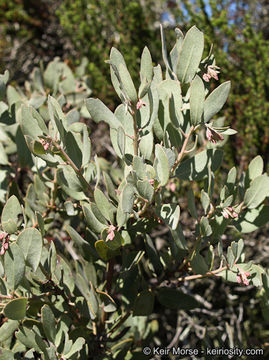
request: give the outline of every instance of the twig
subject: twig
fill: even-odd
[[[135,111],[132,115],[133,119],[133,126],[134,132],[133,141],[134,155],[137,156],[138,156],[138,131],[136,117],[136,115]]]
[[[130,310],[126,312],[125,315],[123,315],[119,321],[111,328],[107,335],[107,337],[109,337],[124,323],[128,318],[131,314],[131,311]]]
[[[63,155],[67,162],[73,169],[77,175],[83,185],[85,185],[88,191],[89,195],[89,197],[93,198],[93,190],[92,190],[90,185],[86,180],[81,172],[81,170],[79,169],[68,155],[59,144],[55,140],[50,137],[49,138],[49,139],[51,142],[62,155]]]
[[[174,172],[177,167],[184,156],[186,152],[186,148],[189,140],[194,130],[194,126],[192,125],[188,133],[185,138],[182,148],[179,154],[178,155],[177,159],[174,164],[171,170],[172,174]]]
[[[180,270],[185,267],[185,266],[188,262],[188,261],[192,259],[193,255],[201,241],[201,237],[199,236],[196,240],[194,244],[192,249],[190,250],[188,255],[184,260],[177,270],[179,271]]]
[[[111,292],[113,278],[114,270],[114,265],[115,261],[112,257],[112,259],[110,259],[107,266],[106,279],[106,290],[108,294]],[[107,312],[103,311],[105,310],[103,308],[101,318],[100,331],[102,331],[105,327],[105,323],[107,319]]]
[[[223,267],[219,268],[215,270],[208,272],[207,273],[202,275],[202,274],[186,276],[187,277],[181,277],[177,279],[180,282],[192,280],[197,279],[203,278],[211,276],[217,276],[215,275],[223,271],[228,269],[228,267],[226,266]]]

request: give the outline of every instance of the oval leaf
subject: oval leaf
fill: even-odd
[[[155,157],[156,155],[155,162],[155,167],[158,178],[161,185],[162,186],[166,185],[169,179],[169,164],[167,156],[161,145],[157,144],[155,148]]]
[[[91,229],[92,230],[98,233],[101,233],[107,226],[99,221],[94,214],[89,204],[85,203],[83,203],[82,208],[85,218],[87,222]]]
[[[7,223],[11,223],[16,225],[18,221],[18,216],[22,213],[22,209],[18,200],[16,196],[12,195],[8,200],[3,209],[1,219],[3,230],[9,232],[8,230],[11,230]],[[15,230],[11,232],[15,232],[17,229],[17,225]],[[14,228],[14,227],[15,226],[11,227]]]
[[[17,243],[21,249],[23,253],[25,258],[26,264],[30,266],[34,272],[36,271],[40,261],[42,249],[42,237],[40,233],[37,229],[33,228],[29,228],[24,230],[19,234],[17,241]]]
[[[94,192],[94,199],[98,208],[101,212],[104,217],[111,222],[113,222],[113,209],[112,205],[108,200],[101,190],[100,191],[97,187]]]
[[[118,69],[121,81],[123,85],[123,91],[127,97],[132,101],[130,102],[136,103],[137,101],[137,93],[133,82],[130,74],[126,66],[122,64],[120,64]]]
[[[263,202],[263,201],[269,194],[269,177],[265,174],[257,177],[251,182],[250,186],[247,190],[244,197],[244,202],[247,207],[251,209],[255,208]]]
[[[14,332],[18,327],[19,323],[17,320],[12,320],[10,319],[4,323],[3,324],[0,328],[0,336],[1,342],[3,342],[9,338],[13,336]]]
[[[12,320],[23,320],[26,314],[27,298],[18,298],[9,302],[4,308],[4,315],[8,318]]]
[[[134,303],[133,315],[136,316],[146,316],[150,315],[153,311],[154,305],[154,294],[149,290],[145,290],[141,292],[137,295],[137,296]]]
[[[153,71],[152,60],[150,52],[148,48],[146,46],[143,50],[142,56],[141,57],[140,72],[140,76],[142,80],[144,79],[148,81],[151,81],[153,76]]]
[[[205,89],[204,84],[202,80],[199,75],[196,75],[194,79],[191,84],[190,91],[190,110],[191,124],[196,125],[201,122],[204,109],[205,93]]]
[[[204,36],[202,32],[194,25],[187,33],[184,39],[179,56],[176,73],[178,78],[181,82],[186,83],[191,81],[195,75],[197,71],[202,57],[204,46]]]
[[[231,81],[227,81],[222,84],[215,89],[206,99],[204,105],[204,122],[208,122],[211,118],[221,110],[226,101],[228,97],[231,85]]]
[[[15,243],[12,243],[9,247],[8,251],[5,254],[4,262],[5,266],[4,265],[6,275],[7,277],[7,283],[10,289],[14,290],[18,287],[20,283],[23,278],[25,270],[25,264],[24,255],[22,251],[19,246]]]
[[[48,340],[54,343],[56,335],[56,321],[53,313],[51,309],[48,305],[44,305],[41,310],[41,319],[43,327],[43,329]]]
[[[128,183],[127,183],[123,189],[121,196],[121,205],[123,212],[127,213],[131,213],[133,210],[134,197],[135,189],[133,185]]]
[[[110,127],[113,128],[117,129],[121,124],[114,114],[106,107],[102,101],[98,99],[91,98],[86,100],[86,106],[91,116],[95,122],[99,123],[100,121],[104,121],[109,124]]]

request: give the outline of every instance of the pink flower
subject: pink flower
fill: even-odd
[[[40,143],[41,143],[45,151],[47,151],[49,148],[50,144],[43,139],[40,139]]]
[[[222,214],[227,220],[229,218],[229,214],[225,208],[222,212]]]
[[[115,232],[116,228],[114,225],[110,225],[108,230],[108,234],[107,239],[112,241],[114,239],[115,235],[114,230]]]
[[[238,218],[238,213],[232,208],[234,207],[227,207],[223,209],[222,214],[227,220],[229,217],[232,218]]]
[[[210,79],[213,78],[216,80],[218,80],[218,75],[219,71],[215,70],[220,68],[218,67],[213,65],[209,65],[207,68],[207,73],[204,73],[202,76],[204,80],[204,81],[209,82]]]
[[[140,99],[139,99],[136,105],[136,109],[139,110],[142,106],[146,106],[146,103]]]
[[[1,232],[0,235],[0,240],[1,240],[5,239],[8,234],[5,232]]]
[[[233,207],[227,207],[228,211],[231,213],[231,217],[234,218],[238,218],[238,213],[234,211],[236,210],[233,209]]]
[[[209,82],[209,81],[211,77],[206,73],[204,73],[202,77],[203,77],[204,81]]]
[[[244,271],[240,268],[237,266],[239,273],[239,275],[237,275],[237,281],[240,285],[241,283],[247,286],[249,285],[249,280],[246,278],[250,276],[250,273],[246,271]]]
[[[172,191],[170,192],[175,192],[176,188],[176,184],[174,182],[170,181],[167,186],[168,186],[168,189]]]
[[[152,185],[154,185],[155,180],[153,179],[149,179],[148,182]]]
[[[214,144],[215,144],[219,141],[223,141],[224,139],[224,137],[219,133],[215,130],[209,126],[207,124],[206,136],[208,140]]]
[[[218,80],[218,73],[220,72],[215,70],[216,67],[215,67],[211,65],[212,66],[208,66],[207,73],[210,77],[212,77],[216,80]]]
[[[0,235],[0,240],[2,240],[2,245],[0,253],[0,255],[4,255],[7,250],[8,250],[9,244],[9,237],[7,233],[6,232],[2,232]]]

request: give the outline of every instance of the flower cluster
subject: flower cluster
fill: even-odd
[[[45,151],[47,151],[48,150],[50,145],[46,140],[42,139],[40,139],[40,143],[41,143]]]
[[[207,73],[204,73],[202,77],[203,77],[204,81],[209,82],[211,78],[215,78],[213,79],[218,80],[218,75],[219,71],[218,70],[216,70],[220,68],[214,65],[209,65],[207,68]]]
[[[238,213],[233,209],[234,208],[230,206],[225,208],[224,208],[222,212],[222,214],[226,219],[231,218],[238,218]]]
[[[243,271],[242,269],[237,266],[238,272],[239,272],[237,276],[237,281],[240,285],[241,283],[247,286],[249,285],[249,281],[248,278],[250,275],[250,273],[246,271]]]
[[[107,239],[112,241],[114,239],[115,235],[114,230],[115,232],[116,228],[114,225],[110,225],[108,230],[108,234]]]
[[[146,106],[146,104],[143,100],[139,99],[136,105],[136,109],[139,110],[142,106]]]
[[[4,255],[7,250],[8,250],[9,244],[8,242],[9,240],[8,234],[6,232],[2,232],[1,234],[0,232],[0,240],[2,241],[2,245],[0,253],[0,255]]]
[[[207,125],[206,134],[207,139],[214,144],[215,144],[219,141],[223,141],[224,139],[224,137],[218,132],[211,127]]]

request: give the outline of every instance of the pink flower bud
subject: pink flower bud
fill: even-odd
[[[207,139],[210,141],[212,141],[212,133],[210,128],[208,127],[207,126],[206,135]]]
[[[244,284],[246,286],[250,285],[249,284],[249,280],[246,278],[250,276],[250,273],[246,271],[244,271],[240,268],[237,266],[239,273],[237,276],[237,281],[240,285],[241,283]]]
[[[218,132],[209,126],[207,124],[206,136],[208,140],[214,144],[215,144],[219,141],[223,141],[224,139],[224,137]]]
[[[215,70],[213,66],[208,66],[207,73],[210,77],[212,77],[216,80],[218,80],[218,74],[219,72]]]
[[[206,73],[204,73],[203,76],[202,76],[205,82],[209,82],[209,81],[211,77],[211,76]]]
[[[228,207],[224,209],[223,208],[222,214],[227,220],[229,217],[232,218],[238,218],[238,213],[234,211],[236,210],[232,209],[234,208],[230,206]]]
[[[108,230],[108,234],[107,239],[111,240],[112,241],[114,239],[115,235],[114,230],[115,232],[116,228],[114,225],[110,225]]]
[[[2,243],[1,252],[0,250],[0,255],[4,255],[5,253],[8,249],[9,245],[8,240],[10,239],[6,238],[5,238]]]
[[[136,105],[136,109],[139,110],[142,106],[146,106],[146,103],[140,99],[139,99]]]
[[[40,143],[41,143],[45,151],[47,151],[49,148],[50,144],[43,139],[40,139]]]
[[[220,72],[215,69],[220,69],[216,66],[210,65],[207,68],[207,73],[205,73],[201,76],[203,77],[204,81],[209,82],[210,79],[213,78],[216,80],[218,80],[218,73]]]
[[[172,191],[170,192],[175,192],[176,188],[176,184],[174,182],[170,181],[167,186],[168,186],[168,188]]]
[[[229,214],[225,208],[222,212],[222,214],[224,217],[224,218],[228,219],[229,218]]]
[[[46,143],[46,145],[45,143],[43,147],[44,149],[46,152],[49,148],[49,143]]]
[[[0,235],[0,240],[1,240],[5,239],[8,234],[5,232],[1,232]]]
[[[238,218],[238,213],[236,213],[234,209],[232,208],[234,207],[228,207],[227,209],[229,210],[230,214],[231,217],[234,218]]]

